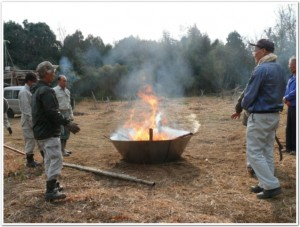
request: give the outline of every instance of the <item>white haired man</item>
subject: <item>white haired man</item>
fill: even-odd
[[[58,77],[58,84],[57,86],[53,88],[55,92],[59,105],[59,109],[62,114],[65,118],[70,120],[72,121],[74,120],[72,107],[71,104],[71,96],[70,92],[67,88],[67,80],[66,76],[62,75],[61,75],[59,76]],[[67,140],[68,140],[70,136],[70,132],[67,128],[62,125],[61,128],[61,137],[60,135],[61,143],[61,151],[63,156],[68,156],[72,153],[71,152],[66,150],[65,147],[66,149]]]

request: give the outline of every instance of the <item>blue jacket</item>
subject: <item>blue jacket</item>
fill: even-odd
[[[283,70],[280,65],[275,62],[266,62],[257,66],[254,70],[252,74],[247,87],[244,94],[244,97],[241,104],[243,109],[244,109],[251,113],[265,113],[283,111],[283,98],[285,90],[286,85],[286,81],[285,76]]]
[[[291,102],[292,106],[292,107],[296,107],[296,77],[297,76],[291,75],[287,85],[286,87],[285,94],[284,96],[287,101]]]

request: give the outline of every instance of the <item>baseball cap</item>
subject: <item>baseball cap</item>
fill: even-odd
[[[267,39],[260,39],[256,44],[250,43],[248,43],[252,46],[257,46],[257,47],[266,49],[268,51],[273,52],[275,48],[274,47],[274,43]]]
[[[39,76],[43,76],[44,75],[48,72],[50,71],[54,72],[58,67],[58,65],[54,65],[50,62],[49,61],[46,61],[42,62],[38,65],[36,70],[39,75]]]

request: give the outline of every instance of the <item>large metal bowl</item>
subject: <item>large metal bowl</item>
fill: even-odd
[[[137,141],[115,140],[113,136],[110,139],[114,146],[122,156],[125,161],[132,163],[141,163],[150,164],[167,162],[174,161],[178,160],[180,158],[193,134],[194,133],[189,133],[178,137],[171,140],[147,141]]]

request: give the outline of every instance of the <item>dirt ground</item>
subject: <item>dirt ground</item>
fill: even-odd
[[[3,202],[3,223],[79,223],[83,224],[92,223],[162,223],[296,223],[297,219],[296,186],[296,157],[284,153],[283,160],[279,161],[278,147],[275,143],[275,174],[279,179],[284,193],[276,198],[265,200],[258,200],[255,195],[249,191],[249,186],[257,184],[257,179],[250,177],[246,171],[245,134],[245,127],[241,124],[241,120],[231,120],[230,116],[234,109],[236,99],[204,96],[198,97],[164,100],[163,105],[168,114],[169,120],[186,130],[192,130],[191,122],[188,117],[193,113],[201,125],[199,132],[192,137],[179,161],[159,164],[134,164],[123,161],[121,156],[110,141],[104,137],[109,137],[128,117],[132,104],[127,102],[95,103],[91,100],[84,100],[75,106],[75,122],[79,123],[81,130],[77,135],[71,135],[67,148],[73,152],[71,156],[64,158],[64,162],[82,165],[118,173],[126,174],[142,179],[155,182],[155,186],[151,186],[104,176],[67,167],[63,167],[61,180],[68,198],[55,202],[44,202],[45,178],[42,166],[34,169],[25,167],[25,157],[8,149],[3,150],[4,197]],[[4,129],[4,144],[23,151],[23,141],[20,125],[20,118],[11,119],[13,131],[12,136]],[[276,131],[280,140],[285,146],[286,109],[281,114],[280,128]],[[36,148],[36,158],[40,163],[42,159]]]

